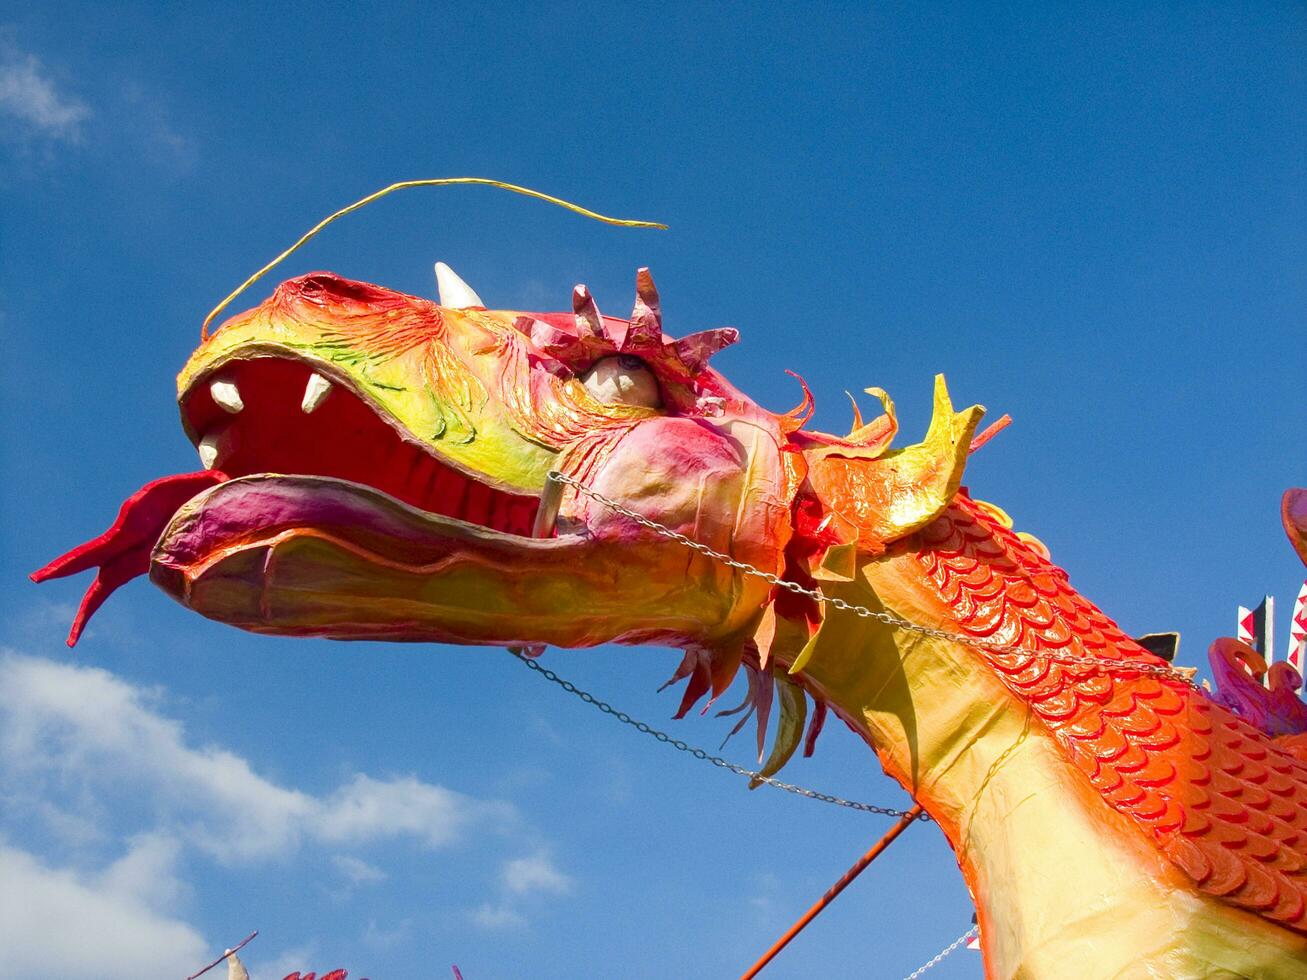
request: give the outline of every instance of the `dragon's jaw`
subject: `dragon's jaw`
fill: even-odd
[[[504,488],[489,474],[473,473],[436,453],[364,393],[354,377],[323,363],[284,356],[244,357],[217,364],[194,380],[180,398],[183,423],[209,469],[215,467],[233,478],[262,474],[318,476],[367,486],[423,512],[510,535],[531,536],[539,497]]]
[[[531,587],[537,575],[557,576],[558,555],[577,559],[588,543],[578,534],[562,541],[531,539],[540,498],[503,488],[488,474],[474,474],[438,454],[371,398],[356,377],[331,365],[270,350],[253,357],[247,348],[240,357],[219,361],[191,380],[179,398],[183,424],[206,464],[230,479],[192,498],[173,515],[151,555],[151,579],[184,604],[207,617],[260,632],[352,638],[385,637],[477,644],[570,639],[532,613]]]

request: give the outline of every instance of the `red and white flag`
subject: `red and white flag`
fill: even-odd
[[[1303,583],[1294,604],[1289,629],[1289,637],[1286,659],[1301,675],[1303,671],[1304,652],[1307,647],[1307,582]]]
[[[1274,597],[1267,595],[1255,609],[1249,609],[1242,606],[1238,606],[1237,639],[1249,645],[1261,655],[1269,668],[1273,658],[1274,645],[1273,640]],[[1263,681],[1269,684],[1269,671]]]
[[[1256,644],[1255,628],[1256,624],[1254,615],[1252,610],[1240,605],[1237,609],[1237,629],[1236,638],[1241,642],[1255,648]]]

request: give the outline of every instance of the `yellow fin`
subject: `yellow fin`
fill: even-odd
[[[781,708],[776,738],[770,756],[760,771],[760,775],[769,777],[775,775],[790,759],[801,743],[806,723],[807,701],[803,689],[779,674],[774,678]],[[750,783],[751,790],[761,784],[761,780],[753,779]]]

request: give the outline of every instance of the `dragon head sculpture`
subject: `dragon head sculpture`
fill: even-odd
[[[491,311],[443,263],[437,267],[442,304],[321,272],[285,282],[262,305],[230,319],[193,354],[177,379],[181,422],[207,469],[154,482],[125,504],[116,528],[35,574],[38,580],[101,566],[69,641],[110,590],[146,568],[154,582],[183,604],[210,618],[262,633],[500,645],[658,643],[712,655],[716,689],[729,680],[773,595],[767,582],[686,552],[680,544],[569,489],[559,501],[547,474],[558,471],[719,553],[773,574],[838,575],[839,555],[876,550],[927,522],[956,492],[978,408],[955,415],[940,381],[934,422],[925,443],[897,452],[888,448],[897,427],[892,402],[881,393],[885,414],[842,439],[801,430],[810,399],[794,413],[780,416],[758,406],[708,365],[709,357],[738,338],[730,327],[673,338],[663,332],[659,295],[647,269],[638,271],[634,309],[628,320],[602,315],[586,286],[575,287],[570,313]]]

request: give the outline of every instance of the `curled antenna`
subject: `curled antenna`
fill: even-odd
[[[391,193],[409,188],[456,185],[479,185],[488,186],[544,201],[601,222],[621,227],[666,229],[667,225],[655,222],[615,218],[603,215],[562,199],[528,188],[487,178],[473,177],[454,177],[400,181],[374,192],[323,219],[303,235],[291,246],[248,278],[212,310],[202,323],[201,340],[207,340],[209,326],[222,311],[246,289],[292,254],[334,221]]]

